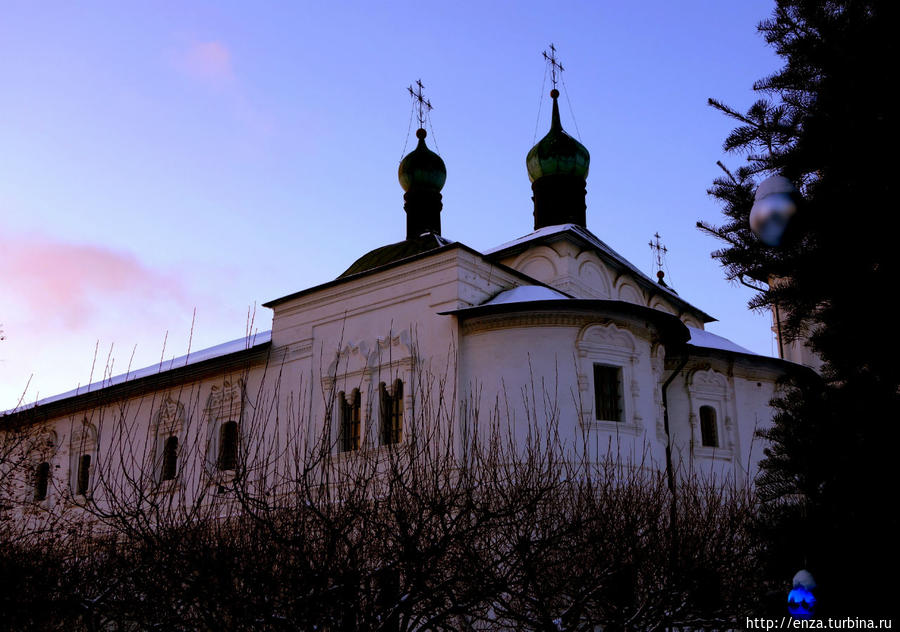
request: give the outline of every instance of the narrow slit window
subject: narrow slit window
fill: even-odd
[[[597,420],[618,422],[622,420],[622,409],[620,403],[621,369],[616,367],[594,364],[594,373],[595,414]]]
[[[381,444],[386,445],[396,444],[402,442],[403,394],[403,383],[399,379],[394,382],[392,392],[389,393],[385,384],[381,383],[380,387],[381,409]]]
[[[91,455],[89,454],[85,454],[80,457],[78,464],[76,494],[83,496],[87,496],[89,491],[90,483]]]
[[[218,469],[220,470],[227,471],[236,469],[238,458],[238,424],[234,421],[229,421],[221,425],[219,438]]]
[[[35,473],[34,486],[34,501],[42,501],[47,498],[50,478],[50,464],[47,462],[43,462],[37,466]]]
[[[717,422],[715,409],[711,406],[700,406],[700,420],[702,445],[708,447],[719,447]]]
[[[165,441],[163,451],[162,467],[161,478],[163,481],[174,480],[177,474],[178,445],[178,438],[174,436],[170,436]]]
[[[345,452],[358,450],[360,443],[360,418],[361,398],[358,390],[354,390],[351,394],[349,400],[345,397],[343,392],[339,393],[340,409],[340,433],[341,451]]]

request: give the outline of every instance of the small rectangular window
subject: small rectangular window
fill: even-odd
[[[354,390],[351,394],[349,402],[342,391],[339,395],[340,417],[340,439],[341,451],[345,452],[358,450],[360,443],[360,418],[361,398],[358,390]]]
[[[42,501],[47,498],[50,476],[50,465],[48,462],[44,462],[36,467],[34,485],[34,501]]]
[[[708,447],[719,447],[717,426],[716,411],[712,406],[705,405],[700,407],[700,415],[701,435],[702,445]]]
[[[89,491],[90,481],[91,454],[85,454],[80,457],[78,464],[76,495],[87,496]]]
[[[239,438],[238,425],[237,421],[227,421],[220,426],[219,439],[219,449],[217,463],[218,469],[224,471],[236,470],[238,459]]]
[[[594,373],[595,414],[597,420],[608,421],[622,421],[622,409],[620,404],[621,378],[621,368],[595,364]]]
[[[403,402],[403,383],[399,379],[394,382],[392,393],[388,393],[385,383],[380,383],[381,415],[381,441],[382,445],[396,444],[402,442]]]
[[[169,436],[164,443],[161,478],[164,481],[175,480],[177,472],[178,438],[174,436]]]

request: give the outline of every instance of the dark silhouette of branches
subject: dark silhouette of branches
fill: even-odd
[[[459,412],[452,360],[440,375],[415,368],[408,374],[414,404],[403,418],[403,442],[381,445],[373,428],[358,450],[343,452],[332,422],[334,389],[301,385],[285,396],[280,366],[222,376],[219,386],[240,384],[241,445],[234,470],[220,471],[209,452],[208,406],[197,383],[140,401],[108,402],[88,418],[104,439],[90,493],[80,496],[63,480],[56,484],[54,505],[26,500],[27,485],[2,495],[19,519],[5,522],[0,556],[6,629],[329,630],[535,630],[654,629],[683,626],[727,627],[753,608],[758,591],[757,543],[750,528],[756,501],[746,490],[685,475],[678,484],[678,511],[671,513],[671,493],[664,474],[649,463],[620,461],[612,448],[601,462],[589,461],[582,437],[561,437],[555,385],[532,384],[520,394],[529,407],[525,420],[514,421],[500,402],[488,409],[474,400]],[[178,478],[163,481],[154,427],[145,420],[181,419]],[[309,398],[315,391],[325,402],[325,421],[308,419]],[[379,402],[369,399],[365,419],[372,419]],[[392,370],[381,381],[398,379]]]

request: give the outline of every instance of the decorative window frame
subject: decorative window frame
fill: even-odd
[[[96,428],[85,418],[78,424],[74,424],[70,436],[70,449],[69,478],[70,488],[73,498],[83,500],[91,497],[95,483],[98,461],[99,436]],[[91,456],[88,471],[88,477],[87,494],[79,493],[79,477],[81,460],[85,456]]]
[[[726,460],[734,459],[734,430],[731,413],[733,397],[727,376],[709,367],[694,369],[688,376],[686,384],[689,406],[689,420],[691,436],[690,443],[692,452],[695,457]],[[719,446],[703,446],[700,422],[700,410],[701,406],[709,406],[715,411],[717,435]]]
[[[333,439],[334,456],[338,458],[345,457],[370,449],[384,449],[404,443],[414,410],[414,386],[413,379],[416,362],[415,348],[409,331],[403,331],[378,338],[371,345],[365,341],[346,344],[329,365],[322,379],[323,393],[330,394],[331,400],[330,415],[327,409],[325,415],[326,430]],[[381,419],[380,385],[383,381],[390,393],[397,379],[403,381],[403,415],[402,420],[403,436],[399,444],[381,445]],[[338,396],[342,391],[347,398],[356,389],[360,394],[360,433],[359,450],[345,452],[341,450],[340,418]]]
[[[207,433],[207,443],[205,469],[208,476],[210,485],[219,485],[230,482],[235,478],[236,470],[218,470],[219,445],[222,427],[226,422],[235,421],[238,425],[238,468],[242,464],[247,452],[244,417],[245,391],[244,379],[228,380],[212,386],[205,409]]]
[[[151,462],[153,469],[153,479],[158,485],[159,491],[171,491],[179,487],[181,483],[183,466],[184,442],[183,438],[185,423],[184,405],[179,401],[167,394],[154,417],[152,431]],[[178,441],[178,446],[176,458],[176,469],[175,478],[170,480],[163,480],[163,464],[166,440],[174,436]]]
[[[322,391],[332,401],[326,402],[324,415],[325,431],[332,440],[335,456],[346,456],[357,452],[365,447],[372,408],[372,390],[370,386],[372,370],[370,364],[374,355],[367,342],[362,341],[357,343],[348,343],[337,353],[322,377]],[[355,390],[359,393],[360,403],[360,427],[359,450],[346,452],[342,450],[341,439],[340,393],[344,393],[347,402]]]
[[[595,323],[584,326],[576,338],[576,348],[578,368],[577,377],[581,403],[581,422],[584,427],[612,433],[637,435],[643,432],[643,422],[640,412],[640,387],[635,375],[639,359],[637,341],[631,332],[610,322]],[[594,402],[594,364],[618,368],[620,372],[621,404],[621,421],[607,421],[595,419]]]
[[[58,435],[53,429],[45,429],[37,434],[27,450],[31,466],[28,470],[28,477],[26,487],[28,505],[44,508],[52,506],[55,502],[55,480],[54,471],[60,467],[56,459],[59,449]],[[36,498],[38,469],[44,464],[49,466],[46,495],[41,499]]]

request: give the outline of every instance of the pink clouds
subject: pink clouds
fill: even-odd
[[[172,276],[153,270],[128,253],[114,251],[98,245],[65,243],[44,237],[19,237],[2,236],[0,240],[0,300],[4,311],[12,311],[3,315],[8,327],[12,318],[21,321],[25,319],[34,327],[60,326],[69,330],[76,330],[86,326],[104,312],[141,311],[142,307],[155,302],[173,302],[180,305],[187,304],[182,283]]]
[[[184,70],[191,76],[215,83],[228,83],[234,79],[234,73],[232,65],[231,53],[223,43],[216,41],[194,43],[185,51],[181,60]]]

